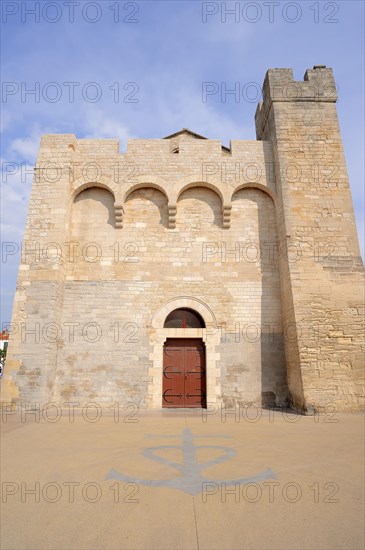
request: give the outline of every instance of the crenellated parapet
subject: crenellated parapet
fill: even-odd
[[[363,397],[363,272],[336,108],[337,92],[331,69],[319,64],[306,71],[303,81],[294,81],[292,69],[270,69],[265,76],[262,100],[256,110],[257,140],[232,140],[228,147],[218,139],[209,139],[185,128],[162,139],[130,139],[123,152],[117,139],[77,139],[74,134],[43,135],[36,166],[14,305],[12,331],[2,386],[2,399],[8,403],[100,402],[105,405],[132,401],[146,407],[162,407],[164,342],[169,338],[203,338],[206,354],[206,401],[229,406],[259,403],[273,407],[290,405],[304,412],[361,409]],[[175,309],[193,310],[205,322],[196,327],[165,326],[166,319]]]
[[[275,202],[275,185],[270,142],[264,142],[235,140],[231,145],[231,149],[222,151],[221,143],[216,140],[209,140],[189,132],[180,132],[171,139],[151,140],[129,140],[126,153],[116,153],[116,140],[107,140],[104,149],[100,140],[73,140],[69,171],[75,178],[71,184],[71,204],[82,191],[92,187],[98,187],[108,190],[113,196],[115,229],[122,229],[126,203],[131,195],[140,189],[155,189],[165,196],[168,218],[166,224],[166,229],[175,229],[180,198],[185,191],[194,187],[200,187],[212,190],[220,198],[222,213],[222,228],[229,229],[231,221],[232,197],[240,190],[246,188],[255,188],[267,193]],[[94,157],[94,152],[96,145],[100,154]],[[142,212],[140,223],[145,222]],[[170,147],[170,141],[174,142],[174,147]]]
[[[261,140],[273,102],[318,102],[335,103],[338,98],[336,84],[333,75],[332,69],[328,68],[324,65],[315,65],[312,69],[308,69],[305,73],[303,81],[295,81],[293,77],[293,69],[269,69],[265,76],[262,90],[263,100],[259,102],[256,111],[255,118],[257,138]]]

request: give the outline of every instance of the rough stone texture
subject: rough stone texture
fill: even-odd
[[[109,404],[132,401],[149,408],[161,408],[163,344],[167,337],[202,337],[207,349],[207,402],[222,402],[229,406],[253,402],[269,406],[291,404],[301,410],[326,409],[329,404],[342,410],[360,409],[363,397],[363,270],[335,106],[335,89],[331,69],[322,68],[307,71],[304,82],[294,82],[289,68],[268,70],[256,115],[257,141],[232,141],[229,151],[216,140],[202,139],[186,130],[167,139],[129,140],[127,152],[120,154],[118,140],[79,140],[72,134],[43,136],[36,168],[13,313],[12,332],[2,389],[2,400],[31,403],[48,401]],[[207,329],[163,329],[165,317],[177,307],[191,307],[203,316]]]
[[[256,114],[257,139],[271,140],[277,186],[276,209],[279,243],[300,245],[300,261],[280,261],[280,272],[284,318],[291,323],[296,333],[294,338],[286,339],[286,360],[289,392],[294,403],[299,408],[323,408],[331,401],[340,409],[363,408],[364,390],[364,271],[360,255],[347,172],[335,104],[337,97],[336,88],[331,68],[316,68],[305,73],[304,82],[294,82],[291,69],[270,69],[265,77],[263,102],[259,104]],[[289,172],[293,166],[300,170],[299,176]]]

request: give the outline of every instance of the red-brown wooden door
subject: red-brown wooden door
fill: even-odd
[[[206,407],[206,380],[205,357],[205,345],[201,339],[168,339],[164,345],[163,358],[163,383],[162,406],[175,408],[180,407]]]

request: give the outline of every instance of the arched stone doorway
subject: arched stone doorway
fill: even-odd
[[[164,407],[205,407],[221,401],[220,378],[220,370],[218,366],[220,355],[217,351],[220,341],[220,332],[214,315],[209,306],[197,298],[187,297],[177,297],[164,304],[154,315],[149,330],[149,337],[152,350],[150,354],[152,365],[149,370],[150,380],[146,402],[148,408],[160,409]],[[164,367],[168,367],[167,372],[167,377],[171,376],[172,371],[181,371],[180,378],[173,387],[180,386],[181,390],[176,393],[167,387],[167,379],[164,375]],[[171,395],[178,395],[182,393],[182,397],[175,401],[171,399]]]
[[[163,347],[162,405],[165,408],[206,408],[206,377],[205,344],[201,338],[167,338]],[[179,308],[169,313],[164,323],[164,329],[170,329],[205,328],[204,320],[198,312],[188,308]]]

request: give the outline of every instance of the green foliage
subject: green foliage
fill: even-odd
[[[4,348],[0,350],[0,360],[1,362],[5,361],[6,357],[7,349],[8,345],[7,347],[7,343],[6,341]]]

